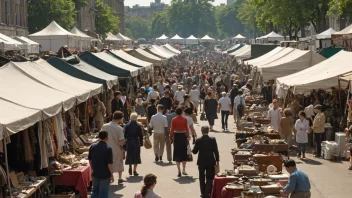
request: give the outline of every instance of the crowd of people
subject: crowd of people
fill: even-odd
[[[107,149],[105,144],[100,142],[91,147],[90,155],[93,171],[93,187],[99,186],[101,183],[106,184],[108,180],[113,181],[112,173],[118,172],[118,183],[123,184],[122,174],[124,170],[124,163],[129,166],[128,175],[138,176],[137,168],[141,161],[141,148],[143,144],[144,136],[152,134],[155,162],[163,162],[164,150],[166,150],[166,159],[169,163],[176,162],[177,168],[177,176],[187,175],[186,166],[193,153],[198,155],[199,176],[201,193],[202,197],[210,198],[211,186],[214,175],[214,165],[219,164],[219,154],[215,138],[208,137],[208,133],[215,130],[215,120],[221,115],[221,126],[223,131],[230,131],[228,122],[235,122],[238,126],[244,113],[246,104],[246,97],[253,94],[251,79],[241,71],[231,57],[215,53],[210,53],[205,56],[193,56],[182,54],[173,60],[172,65],[165,70],[164,76],[157,79],[144,82],[143,86],[139,87],[134,101],[129,102],[135,107],[134,112],[127,116],[129,123],[125,123],[127,111],[126,106],[121,99],[122,94],[118,91],[114,93],[114,97],[111,102],[110,110],[101,103],[98,98],[94,98],[90,117],[94,120],[96,130],[100,131],[99,136],[102,142],[106,142],[112,149],[112,156],[106,156],[105,162],[109,164],[108,169],[110,178],[102,178],[100,174],[105,175],[109,174],[94,171],[102,165],[94,164],[94,150]],[[285,140],[290,146],[296,141],[298,150],[298,157],[306,158],[306,145],[308,141],[308,134],[313,132],[316,145],[315,157],[320,157],[322,136],[326,118],[319,103],[296,112],[297,108],[280,108],[278,100],[272,98],[273,86],[270,82],[263,87],[262,93],[269,107],[266,118],[270,120],[270,125],[274,130],[279,132],[281,139]],[[144,185],[141,191],[137,193],[135,197],[161,197],[152,191],[156,184],[157,177],[151,173],[144,177]],[[196,140],[197,136],[194,125],[198,123],[198,119],[208,121],[209,126],[203,126],[201,130],[203,136]],[[146,116],[148,132],[144,132],[143,126],[137,123],[137,117]],[[284,165],[294,173],[306,177],[295,169],[296,165],[291,162]],[[98,197],[104,197],[106,188],[100,189],[93,188],[93,192],[101,195]],[[103,124],[102,119],[107,114],[111,122]],[[303,189],[309,191],[310,187],[307,183]],[[192,137],[194,146],[192,151],[190,148]],[[295,191],[290,183],[290,192]],[[104,156],[98,156],[99,161]]]

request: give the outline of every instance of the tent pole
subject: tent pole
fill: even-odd
[[[340,79],[338,79],[338,88],[339,86],[338,93],[339,100],[340,106],[340,110],[342,110],[342,106],[341,102],[342,104],[341,97],[341,88]]]
[[[10,198],[12,198],[11,186],[9,172],[8,158],[7,147],[7,146],[5,138],[6,140],[5,136],[3,139],[3,143],[5,154],[6,171],[7,177],[7,181],[9,190]]]

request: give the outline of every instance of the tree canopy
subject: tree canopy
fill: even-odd
[[[151,36],[151,21],[141,17],[137,16],[130,16],[125,18],[125,28],[129,29],[131,31],[133,39],[144,38],[150,38]]]
[[[28,25],[30,33],[34,33],[41,30],[53,21],[56,21],[59,25],[68,30],[74,26],[75,22],[75,18],[76,14],[75,5],[72,0],[37,0],[35,1],[31,1],[28,5],[28,21],[29,25]]]
[[[108,32],[112,32],[112,33],[116,34],[119,32],[119,28],[118,26],[120,21],[116,14],[112,9],[112,8],[102,2],[102,0],[96,0],[95,5],[95,9],[97,10],[96,21],[96,32],[102,36],[104,39]]]

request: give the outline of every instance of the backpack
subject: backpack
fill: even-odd
[[[237,107],[237,111],[239,116],[242,117],[244,116],[244,106],[242,102],[243,98],[241,97],[240,103]]]

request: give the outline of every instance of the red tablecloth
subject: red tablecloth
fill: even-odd
[[[221,192],[223,188],[224,187],[228,184],[226,183],[232,182],[238,180],[238,178],[234,178],[220,177],[215,176],[213,183],[211,198],[220,198],[221,196]]]
[[[75,186],[75,189],[79,191],[81,198],[87,198],[88,196],[87,189],[89,186],[92,179],[91,174],[91,169],[89,165],[79,170],[64,170],[62,174],[62,175],[56,177],[56,185],[71,186]]]
[[[243,191],[242,189],[234,190],[226,190],[226,189],[224,186],[221,192],[221,198],[228,198],[241,197],[241,192]]]

